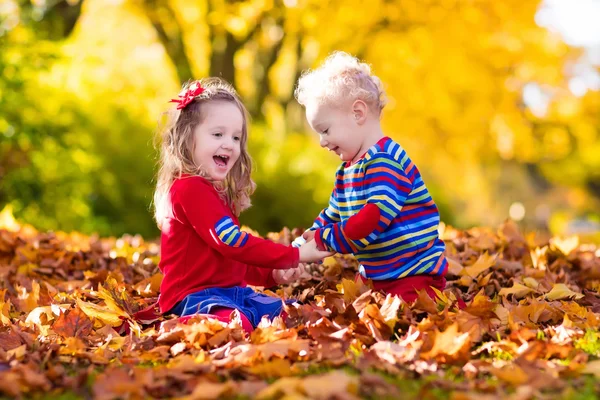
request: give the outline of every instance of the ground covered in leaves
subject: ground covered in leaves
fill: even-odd
[[[274,399],[437,398],[467,399],[594,398],[599,391],[600,361],[600,248],[580,243],[577,237],[563,239],[521,234],[515,224],[509,221],[496,229],[477,228],[462,232],[445,226],[442,233],[450,263],[447,288],[435,302],[424,294],[413,304],[369,290],[369,286],[353,283],[357,264],[351,257],[337,256],[311,268],[313,278],[266,293],[300,300],[287,308],[287,320],[265,321],[246,338],[234,313],[229,324],[198,317],[184,324],[169,318],[152,325],[132,320],[132,315],[155,301],[162,278],[157,267],[159,247],[136,236],[107,239],[71,234],[38,232],[30,227],[0,227],[0,398],[86,398],[111,399],[174,398],[197,399],[244,398]],[[294,236],[288,229],[268,236],[272,240],[288,244]],[[457,303],[458,296],[467,304],[462,310]]]

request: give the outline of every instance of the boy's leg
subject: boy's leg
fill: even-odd
[[[432,299],[436,299],[436,294],[431,287],[434,287],[442,292],[445,289],[446,281],[444,277],[427,275],[417,275],[390,281],[373,281],[374,289],[402,297],[403,300],[410,303],[416,300],[418,296],[418,291],[425,290]]]

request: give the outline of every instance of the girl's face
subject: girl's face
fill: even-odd
[[[211,101],[204,105],[202,112],[205,119],[194,129],[194,148],[193,153],[194,161],[207,175],[212,181],[222,181],[226,179],[227,175],[239,158],[241,150],[241,141],[243,133],[244,117],[238,107],[233,103],[226,101]]]

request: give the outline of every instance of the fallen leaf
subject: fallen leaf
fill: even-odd
[[[579,236],[574,235],[562,238],[560,237],[555,237],[550,239],[550,243],[553,248],[557,249],[565,255],[567,256],[574,250],[579,246]]]
[[[461,276],[468,276],[472,278],[476,278],[479,274],[491,267],[495,263],[496,255],[490,255],[486,252],[486,253],[482,254],[474,264],[470,266],[465,267],[460,273]]]
[[[73,337],[83,337],[89,335],[91,332],[93,327],[93,323],[83,311],[78,307],[66,311],[59,316],[52,325],[52,329],[58,334],[66,338]]]
[[[585,374],[591,374],[597,377],[598,378],[600,378],[600,360],[594,360],[587,363],[581,372]]]
[[[513,282],[513,286],[509,288],[502,288],[498,294],[501,296],[513,295],[515,299],[519,299],[524,297],[529,293],[533,292],[533,289],[527,286],[523,285],[518,282]]]
[[[580,293],[575,292],[570,289],[564,284],[558,283],[559,284],[554,284],[551,291],[547,293],[544,297],[549,300],[557,300],[571,298],[580,299],[584,297],[584,295]]]
[[[78,299],[76,302],[77,306],[89,317],[95,319],[99,321],[104,325],[109,325],[113,327],[121,326],[123,323],[122,314],[118,312],[113,311],[94,303],[88,302],[83,301]]]

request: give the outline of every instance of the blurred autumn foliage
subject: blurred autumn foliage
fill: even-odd
[[[264,292],[298,301],[286,307],[287,319],[264,320],[252,334],[245,337],[238,314],[233,313],[229,324],[198,315],[184,323],[168,316],[146,321],[133,315],[155,301],[162,277],[157,267],[159,247],[137,235],[114,238],[91,237],[78,233],[40,232],[28,225],[22,226],[5,213],[0,216],[0,396],[15,398],[91,398],[103,400],[161,398],[198,399],[250,398],[267,399],[449,399],[595,399],[600,389],[600,246],[581,243],[578,237],[546,237],[522,233],[512,220],[494,229],[473,228],[464,232],[445,225],[441,231],[450,263],[447,289],[434,301],[423,292],[413,304],[370,290],[369,284],[355,283],[356,262],[352,257],[336,255],[320,265],[310,265],[311,279]],[[288,229],[267,235],[272,240],[288,245],[294,237]]]
[[[515,214],[531,229],[567,230],[567,222],[575,218],[597,224],[600,194],[600,93],[591,89],[575,95],[567,87],[582,51],[565,44],[559,36],[535,24],[540,0],[471,1],[441,0],[371,1],[367,7],[360,1],[282,0],[224,1],[220,0],[52,1],[5,0],[0,7],[0,209],[8,203],[17,217],[40,228],[117,235],[127,232],[153,237],[158,234],[149,211],[156,156],[151,144],[157,119],[184,80],[215,74],[234,83],[254,116],[250,144],[256,162],[254,207],[241,217],[243,222],[262,232],[279,230],[283,226],[307,226],[327,200],[337,160],[318,148],[317,139],[306,126],[301,108],[292,100],[293,85],[302,70],[315,65],[333,50],[345,50],[368,61],[386,85],[391,102],[384,113],[384,130],[403,145],[421,169],[446,222],[462,227],[499,224],[516,203]],[[524,93],[539,93],[538,104],[527,103]]]

